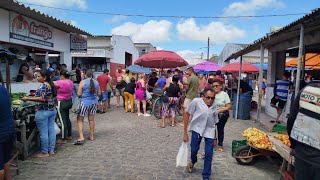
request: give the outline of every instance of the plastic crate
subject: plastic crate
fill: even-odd
[[[233,140],[232,143],[232,154],[233,156],[237,148],[243,146],[247,145],[247,140]]]
[[[283,125],[279,124],[275,124],[272,129],[272,132],[280,134],[287,134],[287,127]]]

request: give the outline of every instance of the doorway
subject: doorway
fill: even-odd
[[[132,65],[132,54],[125,52],[125,68],[126,68],[131,65]]]

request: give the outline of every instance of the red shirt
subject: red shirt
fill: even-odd
[[[100,75],[97,77],[97,80],[99,84],[101,91],[106,91],[107,89],[107,84],[110,83],[110,78],[104,73]]]

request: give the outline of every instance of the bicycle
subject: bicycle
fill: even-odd
[[[163,101],[166,96],[163,94],[159,95],[158,96],[155,100],[153,104],[153,106],[152,111],[154,115],[157,119],[161,119],[162,117],[162,111],[163,103],[164,103]],[[176,108],[176,111],[179,116],[182,116],[183,114],[183,106],[184,96],[180,96],[179,99],[178,104]]]

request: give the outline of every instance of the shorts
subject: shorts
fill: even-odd
[[[12,151],[14,146],[15,140],[15,135],[13,134],[9,136],[3,141],[2,140],[4,139],[1,139],[0,146],[0,170],[3,170],[6,163],[8,163],[12,157]]]
[[[87,115],[95,115],[98,107],[98,104],[92,104],[88,106],[84,106],[82,102],[81,103],[79,109],[79,116],[83,117]]]
[[[111,91],[107,92],[108,98],[109,101],[111,98],[111,92],[109,92]]]
[[[277,105],[278,102],[278,107],[281,109],[283,109],[286,103],[287,102],[280,99],[276,99],[274,96],[271,100],[271,104],[276,105]]]
[[[100,99],[102,103],[106,103],[108,100],[108,92],[104,91],[103,92],[102,90]]]
[[[175,117],[176,115],[176,108],[178,104],[179,98],[177,97],[168,97],[169,101],[168,103],[163,103],[162,110],[162,117],[168,116],[169,117]]]
[[[192,101],[191,99],[185,98],[183,106],[184,108],[188,108]]]
[[[124,96],[124,88],[120,89],[116,89],[116,96]]]

